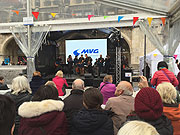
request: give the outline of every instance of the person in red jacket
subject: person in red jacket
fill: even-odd
[[[152,79],[151,78],[151,83],[152,85],[157,87],[160,83],[164,82],[168,82],[172,83],[172,86],[173,84],[175,88],[179,83],[173,72],[172,72],[168,70],[168,66],[166,62],[164,61],[160,61],[162,62],[159,62],[157,68],[159,70],[155,72]]]
[[[53,82],[55,83],[58,90],[59,96],[64,96],[66,93],[65,88],[69,87],[68,86],[67,82],[65,78],[63,78],[63,73],[60,69],[56,74],[57,75],[53,78]]]
[[[58,99],[58,92],[56,88],[52,86],[48,85],[42,85],[37,91],[34,95],[32,99],[32,102],[26,102],[21,105],[18,110],[18,113],[21,117],[20,125],[18,133],[18,135],[67,135],[67,122],[66,117],[64,112],[62,112],[64,105],[64,103]]]

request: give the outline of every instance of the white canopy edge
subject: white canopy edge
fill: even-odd
[[[149,8],[149,7],[135,5],[131,3],[127,3],[119,1],[111,0],[97,0],[97,3],[102,3],[100,4],[108,5],[114,7],[125,9],[130,11],[139,12],[137,13],[141,12],[148,13],[152,13],[162,15],[167,15],[168,12],[163,10]]]
[[[118,20],[118,15],[114,16],[110,16],[105,19],[103,18],[105,17],[92,17],[90,21],[89,22],[88,18],[81,18],[62,20],[58,20],[44,21],[40,21],[34,22],[34,26],[32,28],[32,32],[47,31],[50,25],[51,25],[51,30],[49,31],[59,31],[72,30],[91,29],[101,28],[116,27],[132,27],[133,25],[133,17],[139,17],[140,20],[147,19],[147,17],[151,17],[154,19],[158,19],[162,17],[167,17],[165,16],[157,16],[150,14],[128,14],[124,15],[119,15],[124,17],[119,23]],[[11,32],[10,28],[13,27],[13,28],[18,27],[22,27],[23,31],[27,31],[27,29],[24,25],[23,22],[15,22],[13,23],[0,23],[0,33],[11,33]],[[16,33],[18,32],[18,29],[13,31]],[[137,26],[137,24],[134,25]]]

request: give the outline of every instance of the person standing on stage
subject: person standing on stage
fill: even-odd
[[[82,54],[80,58],[79,57],[79,62],[82,62],[82,59],[84,62],[84,58]]]
[[[108,75],[110,67],[111,66],[110,63],[110,56],[108,54],[105,59],[105,71]]]
[[[74,65],[73,71],[75,75],[76,74],[78,73],[78,69],[77,65],[79,61],[78,59],[78,55],[76,55],[73,61]]]
[[[98,59],[98,65],[97,63],[98,69],[98,74],[100,77],[100,74],[102,71],[104,61],[104,57],[103,59],[101,54],[100,57]]]
[[[72,57],[73,56],[69,55],[67,60],[68,64],[68,74],[71,75],[72,74],[73,62]]]

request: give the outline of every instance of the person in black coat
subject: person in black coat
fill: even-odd
[[[103,97],[99,90],[95,88],[90,88],[86,90],[83,95],[83,102],[84,108],[75,114],[74,115],[72,119],[72,129],[70,133],[70,135],[113,135],[114,133],[113,127],[113,123],[111,119],[111,116],[112,112],[104,110],[102,110],[101,105],[103,102]]]
[[[4,77],[0,76],[0,90],[8,90],[9,88],[8,87],[4,82]]]
[[[154,89],[149,87],[144,87],[146,88],[142,88],[138,93],[135,98],[135,106],[134,104],[135,110],[135,114],[132,114],[128,116],[127,120],[139,120],[144,121],[150,124],[155,127],[159,134],[162,135],[173,135],[173,128],[170,120],[164,115],[163,114],[163,104],[160,96],[158,92]]]
[[[20,123],[20,116],[18,114],[18,109],[19,107],[22,103],[30,101],[32,97],[31,92],[31,91],[28,80],[25,76],[19,76],[15,78],[14,78],[12,82],[12,91],[10,92],[6,92],[8,93],[4,94],[10,97],[15,101],[16,107],[16,111],[15,126],[14,133],[12,134],[17,135],[18,135],[18,130]]]
[[[30,86],[32,91],[32,95],[34,95],[34,94],[40,86],[45,84],[45,80],[42,79],[41,74],[39,71],[35,71],[33,74],[32,81],[30,82]]]
[[[83,101],[84,85],[84,81],[80,79],[76,79],[72,84],[72,90],[69,96],[64,99],[64,106],[63,111],[65,112],[68,122],[69,131],[71,130],[71,126],[72,118],[73,114],[78,111],[83,107]]]

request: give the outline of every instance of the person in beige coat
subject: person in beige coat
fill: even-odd
[[[117,135],[117,133],[123,122],[124,123],[126,121],[126,117],[133,111],[134,111],[134,97],[132,97],[133,93],[133,88],[131,84],[129,82],[125,81],[121,81],[118,85],[115,92],[116,97],[109,98],[106,104],[106,105],[105,109],[114,112],[115,114],[112,118],[114,126],[114,135]]]

